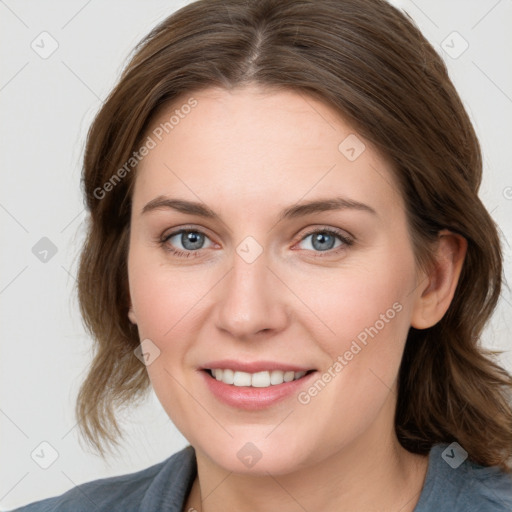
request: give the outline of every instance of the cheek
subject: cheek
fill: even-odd
[[[393,264],[389,259],[379,265],[372,265],[371,270],[362,267],[347,269],[331,275],[323,282],[316,282],[314,286],[310,283],[304,282],[300,290],[300,295],[307,298],[307,306],[316,314],[318,327],[314,329],[327,345],[323,348],[334,358],[345,350],[349,350],[351,340],[358,340],[364,345],[365,340],[381,337],[393,337],[399,333],[406,333],[409,325],[408,312],[411,299],[410,289],[414,280],[413,269]]]
[[[198,322],[194,321],[197,306],[205,292],[202,288],[208,285],[200,279],[194,279],[187,271],[171,270],[155,257],[153,253],[139,246],[132,246],[128,260],[128,269],[131,300],[136,317],[140,340],[150,339],[159,350],[158,356],[146,367],[155,393],[178,429],[186,431],[189,420],[185,412],[190,408],[189,398],[182,388],[188,376],[184,375],[185,361],[190,342],[195,336],[194,329],[198,329]]]
[[[134,246],[130,251],[128,262],[128,269],[131,299],[135,313],[141,338],[150,338],[158,344],[163,340],[172,337],[177,338],[176,334],[182,330],[182,325],[187,324],[201,298],[205,294],[208,284],[197,270],[193,275],[186,269],[176,269],[172,271],[166,266],[162,258],[154,250],[148,251],[141,247]]]
[[[329,403],[337,403],[341,408],[331,412],[334,421],[340,421],[341,410],[360,410],[360,416],[350,418],[356,430],[361,426],[355,423],[372,417],[379,410],[393,385],[399,369],[405,341],[409,330],[412,298],[411,290],[414,285],[414,262],[412,256],[396,256],[393,251],[380,252],[379,258],[334,274],[319,287],[309,286],[304,295],[313,298],[314,310],[323,323],[315,319],[315,339],[328,356],[322,370],[329,383],[318,399],[307,395],[302,396],[306,403],[311,397],[319,408]]]
[[[316,341],[327,356],[319,376],[325,384],[314,384],[297,398],[312,417],[323,418],[325,425],[336,425],[332,428],[327,426],[323,434],[326,439],[335,444],[340,442],[340,424],[348,437],[364,430],[373,422],[384,404],[394,396],[391,392],[397,375],[410,322],[410,286],[414,279],[414,267],[397,263],[391,258],[381,257],[381,265],[353,268],[325,282],[323,287],[304,289],[313,300],[315,311],[322,322],[315,318],[309,325]]]

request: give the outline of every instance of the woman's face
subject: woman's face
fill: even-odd
[[[403,202],[387,162],[328,107],[309,97],[292,91],[266,92],[253,86],[230,91],[212,88],[187,96],[160,115],[147,135],[148,152],[138,167],[133,197],[129,258],[129,281],[132,306],[129,319],[137,323],[152,385],[167,414],[196,449],[229,471],[279,474],[317,463],[338,450],[388,439],[393,431],[397,375],[405,340],[420,293],[419,278],[408,233]]]

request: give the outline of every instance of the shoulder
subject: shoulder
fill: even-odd
[[[190,445],[163,461],[137,472],[114,477],[104,478],[81,484],[58,496],[31,503],[10,512],[88,512],[92,510],[96,512],[107,512],[121,511],[126,512],[164,509],[159,506],[161,499],[167,499],[166,504],[180,506],[187,496],[196,471],[195,452]]]
[[[437,444],[432,447],[429,457],[429,465],[422,495],[414,512],[446,511],[455,512],[510,512],[512,508],[512,474],[506,472],[495,466],[485,467],[470,461],[467,457],[467,453],[456,443],[450,444]]]

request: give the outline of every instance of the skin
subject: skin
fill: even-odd
[[[440,321],[452,299],[466,249],[465,239],[446,231],[440,233],[436,263],[428,276],[416,266],[402,201],[388,161],[360,136],[367,148],[352,162],[337,147],[354,130],[327,105],[297,92],[261,88],[251,85],[229,91],[210,87],[174,103],[154,121],[154,128],[193,95],[198,105],[140,162],[134,187],[128,267],[131,304],[129,319],[137,324],[141,340],[150,339],[161,353],[147,368],[153,388],[167,414],[196,450],[198,475],[184,510],[293,511],[305,510],[346,511],[412,511],[420,496],[429,459],[403,450],[395,435],[393,421],[396,404],[397,376],[408,328],[426,328]],[[397,302],[402,308],[308,404],[300,404],[296,395],[261,411],[242,411],[219,402],[207,388],[198,369],[208,361],[229,358],[245,361],[273,360],[317,369],[320,375],[350,348],[352,341]],[[279,211],[300,201],[329,198],[339,195],[369,205],[376,213],[353,209],[324,211],[278,222]],[[147,203],[161,195],[201,202],[221,216],[219,221],[164,208],[141,213]],[[204,232],[206,237],[196,256],[178,257],[164,248],[170,246],[186,252],[179,235],[160,245],[162,236],[184,227]],[[324,252],[313,246],[310,229],[334,228],[354,240],[351,246],[336,239],[334,248]],[[264,250],[251,264],[238,255],[237,246],[250,235]],[[254,444],[263,456],[252,468],[245,467],[236,454],[248,441]]]

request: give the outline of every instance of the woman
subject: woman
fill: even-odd
[[[509,511],[512,506],[512,412],[510,398],[512,379],[479,345],[481,333],[499,298],[503,261],[496,226],[477,196],[483,166],[477,137],[440,57],[403,13],[381,0],[255,0],[210,1],[191,3],[164,21],[145,38],[90,128],[82,178],[91,220],[78,274],[81,312],[97,343],[97,354],[77,400],[77,414],[83,434],[102,453],[120,435],[114,412],[152,387],[169,416],[191,445],[145,471],[89,483],[19,510],[216,510],[457,511]]]

